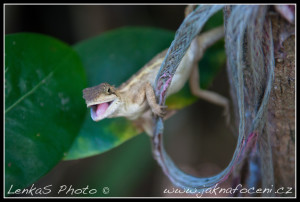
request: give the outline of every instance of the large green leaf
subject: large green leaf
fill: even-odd
[[[105,33],[99,36],[79,43],[74,46],[75,49],[79,54],[86,69],[88,77],[88,86],[93,86],[103,82],[107,82],[114,85],[118,86],[125,81],[156,55],[156,54],[169,47],[173,39],[175,33],[161,29],[149,28],[143,28],[127,27]],[[68,154],[65,158],[67,160],[76,159],[98,154],[106,151],[120,144],[139,133],[130,121],[123,118],[106,119],[99,122],[93,122],[88,109],[83,126],[80,132]],[[208,50],[205,58],[199,63],[202,68],[206,68],[201,75],[201,86],[206,86],[210,82],[217,72],[221,65],[223,65],[225,60],[224,47],[224,43],[220,42]],[[170,109],[179,109],[189,105],[196,101],[196,97],[192,96],[187,85],[182,90],[168,99],[167,104]]]
[[[175,33],[165,30],[145,27],[143,28],[123,28],[108,32],[97,37],[76,44],[74,48],[80,56],[85,68],[88,76],[88,86],[93,86],[103,82],[107,82],[113,85],[118,86],[124,82],[157,54],[169,46],[173,39]],[[106,119],[99,122],[95,122],[91,119],[89,109],[88,109],[83,126],[71,149],[65,159],[76,159],[98,154],[108,150],[122,143],[132,137],[138,134],[138,132],[131,122],[123,118]]]
[[[8,35],[5,38],[5,179],[6,193],[11,186],[13,186],[12,191],[23,188],[33,183],[56,165],[68,151],[75,137],[78,133],[86,111],[84,102],[81,98],[81,91],[86,85],[86,75],[79,57],[75,51],[67,45],[53,38],[38,34],[24,33]]]

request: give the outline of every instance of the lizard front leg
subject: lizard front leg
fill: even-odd
[[[153,88],[149,82],[148,81],[145,85],[146,98],[151,109],[154,114],[159,116],[163,118],[166,113],[165,108],[167,108],[167,106],[162,106],[158,104],[157,104],[154,91]]]

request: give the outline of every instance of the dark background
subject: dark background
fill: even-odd
[[[184,5],[169,6],[167,5],[149,5],[145,6],[139,5],[44,5],[5,5],[5,32],[6,34],[18,32],[37,32],[53,36],[72,45],[77,42],[100,34],[103,32],[124,26],[153,26],[172,30],[176,31],[184,17]]]
[[[151,26],[176,31],[184,18],[184,11],[185,5],[66,5],[5,5],[4,9],[5,15],[5,34],[20,32],[37,32],[55,37],[71,45],[110,30],[125,26]],[[88,186],[99,191],[94,196],[105,196],[109,197],[118,196],[126,197],[167,196],[177,196],[173,194],[163,194],[164,190],[174,187],[166,177],[152,156],[151,151],[150,139],[147,135],[143,134],[129,140],[122,145],[100,155],[78,160],[61,162],[50,172],[35,183],[36,188],[52,184],[52,192],[46,196],[57,196],[57,191],[61,185],[71,186],[76,189]],[[166,136],[165,141],[166,149],[175,162],[186,172],[199,176],[207,176],[216,174],[227,166],[233,154],[235,148],[236,140],[230,129],[226,126],[222,115],[223,109],[200,99],[194,104],[182,110],[166,122],[165,129]],[[208,89],[229,97],[226,70],[225,66]],[[105,195],[101,192],[104,187],[109,187],[109,193]],[[229,186],[227,181],[223,186]]]

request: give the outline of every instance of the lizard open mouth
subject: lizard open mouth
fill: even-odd
[[[106,102],[94,105],[91,106],[91,116],[94,121],[98,121],[106,117],[105,114],[106,110],[108,109],[110,105],[113,101],[109,101],[111,102]]]

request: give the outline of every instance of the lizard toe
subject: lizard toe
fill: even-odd
[[[167,111],[166,110],[167,106],[163,106],[157,105],[157,107],[156,107],[152,110],[154,114],[160,117],[164,117],[166,115]]]

